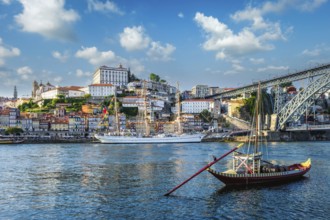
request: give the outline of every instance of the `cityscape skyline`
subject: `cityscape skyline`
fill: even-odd
[[[94,71],[102,65],[117,67],[121,64],[139,78],[146,79],[150,73],[155,73],[173,85],[178,81],[182,90],[190,89],[195,85],[200,84],[223,87],[237,87],[252,83],[252,81],[267,79],[315,66],[329,61],[330,42],[328,37],[330,32],[326,22],[330,19],[329,10],[330,6],[328,0],[305,0],[247,1],[232,2],[224,1],[189,1],[189,6],[183,1],[144,1],[134,2],[130,1],[90,0],[83,1],[65,0],[50,0],[46,1],[34,0],[0,0],[0,75],[2,79],[0,83],[0,96],[13,97],[14,86],[17,87],[18,97],[30,97],[34,80],[61,86],[86,86],[91,84]]]

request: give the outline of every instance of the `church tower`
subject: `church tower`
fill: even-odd
[[[16,101],[17,97],[17,89],[15,84],[14,89],[14,95],[13,93],[14,97],[13,97]]]

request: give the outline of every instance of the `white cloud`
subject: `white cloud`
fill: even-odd
[[[95,47],[86,48],[82,47],[82,49],[77,51],[75,55],[78,58],[86,59],[87,61],[96,67],[98,67],[102,65],[113,66],[117,66],[120,64],[131,69],[132,73],[137,74],[138,74],[144,71],[144,67],[140,62],[140,61],[135,59],[129,60],[126,59],[119,56],[117,56],[111,51],[106,51],[102,52],[100,51]],[[76,75],[78,76],[83,75],[83,71],[76,71]]]
[[[0,39],[0,66],[3,66],[5,63],[5,59],[8,58],[18,56],[20,55],[20,50],[17,48],[13,47],[9,47],[9,48],[3,44],[3,42],[1,38]]]
[[[323,56],[325,57],[329,54],[330,50],[330,47],[325,44],[318,44],[320,45],[316,45],[313,49],[304,49],[306,50],[302,51],[302,55],[313,57]]]
[[[132,28],[128,27],[127,26],[121,34],[120,32],[120,43],[122,47],[129,51],[145,49],[149,46],[150,39],[144,32],[144,28],[141,26],[133,26]]]
[[[121,11],[115,3],[107,0],[107,1],[103,3],[103,2],[96,0],[88,0],[88,10],[91,11],[109,12],[115,13],[116,14],[123,15],[124,13],[125,12]]]
[[[149,50],[147,53],[147,54],[151,59],[165,61],[171,60],[171,55],[176,49],[173,45],[169,44],[167,44],[164,46],[162,46],[160,42],[152,42]]]
[[[179,12],[178,15],[179,18],[184,18],[184,14],[181,12]]]
[[[63,78],[60,76],[58,76],[54,78],[54,82],[57,83],[58,83],[62,82]]]
[[[211,16],[208,17],[201,13],[197,12],[194,19],[201,28],[206,32],[206,36],[207,40],[203,43],[203,48],[210,51],[213,50],[217,51],[216,58],[220,59],[224,59],[235,56],[240,55],[244,55],[252,52],[269,50],[273,49],[273,46],[266,43],[262,37],[263,36],[256,36],[252,31],[247,28],[243,28],[243,30],[237,34],[234,34],[233,31],[228,28],[227,25],[219,21],[218,19]]]
[[[276,1],[268,1],[264,2],[257,7],[253,7],[249,5],[243,10],[238,11],[231,15],[231,18],[236,22],[247,22],[249,24],[236,33],[225,24],[211,16],[205,16],[203,13],[197,12],[194,19],[206,34],[206,40],[203,44],[203,48],[210,51],[212,50],[217,52],[216,57],[218,59],[225,59],[248,54],[258,51],[265,51],[274,49],[274,45],[271,44],[271,41],[286,40],[285,34],[287,34],[291,32],[293,28],[289,27],[283,32],[279,22],[273,22],[269,19],[265,19],[265,15],[272,13],[279,13],[285,10],[294,9],[302,11],[312,11],[324,4],[328,0],[280,0]]]
[[[140,75],[141,74],[145,71],[145,67],[144,66],[140,61],[136,59],[134,59],[130,60],[121,62],[126,66],[130,67],[132,73],[136,75]]]
[[[260,68],[256,71],[259,72],[273,71],[280,71],[287,70],[290,68],[286,66],[273,66],[271,65],[266,67]]]
[[[321,5],[327,2],[327,0],[305,0],[307,1],[303,1],[301,2],[303,3],[295,5],[301,10],[304,11],[313,11],[318,8],[322,6]]]
[[[31,78],[33,72],[31,68],[27,66],[23,66],[25,67],[21,67],[17,69],[17,73],[23,80],[27,80]]]
[[[79,77],[88,77],[92,75],[93,74],[89,72],[85,72],[80,69],[77,69],[76,72],[76,76]]]
[[[228,71],[225,72],[224,75],[235,74],[240,73],[238,72],[243,72],[245,69],[238,60],[233,60],[232,63],[232,69]]]
[[[114,61],[116,58],[116,56],[114,52],[110,51],[102,51],[104,52],[98,51],[99,50],[95,47],[90,47],[88,48],[82,47],[82,49],[77,51],[75,55],[76,57],[81,58],[88,60],[88,62],[95,66],[107,65],[110,62]]]
[[[315,49],[311,50],[305,49],[302,53],[303,55],[314,56],[312,57],[319,56],[321,52],[321,50],[319,49]]]
[[[259,64],[264,63],[264,58],[250,58],[249,60],[254,64]]]
[[[68,58],[69,57],[68,52],[64,52],[62,55],[61,53],[57,51],[53,51],[52,54],[53,57],[61,61],[62,62],[66,62]]]
[[[11,4],[12,0],[1,0],[2,3],[7,5]]]
[[[80,18],[77,12],[71,9],[67,10],[64,8],[65,0],[46,0],[48,1],[40,0],[19,0],[23,7],[23,12],[15,16],[16,22],[21,26],[23,31],[32,33],[36,33],[41,35],[47,38],[67,41],[68,40],[73,40],[75,36],[71,28],[71,24],[75,22]]]

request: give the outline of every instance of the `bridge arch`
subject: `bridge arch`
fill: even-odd
[[[291,120],[296,121],[303,115],[307,108],[311,106],[315,99],[319,98],[322,94],[330,89],[330,72],[327,72],[322,76],[308,85],[305,89],[301,91],[281,109],[277,116],[278,122],[277,129],[283,129],[287,121]]]

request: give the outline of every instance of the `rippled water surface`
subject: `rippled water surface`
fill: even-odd
[[[235,144],[222,143],[139,145],[74,144],[18,145],[0,145],[0,219],[329,219],[330,213],[330,142],[301,142],[299,143],[271,143],[268,147],[269,159],[286,164],[305,161],[308,157],[312,158],[312,168],[309,174],[303,180],[283,185],[268,187],[233,190],[225,188],[223,184],[205,171],[168,197],[162,195],[189,177],[213,159],[211,155],[220,156],[230,150]],[[230,166],[230,156],[215,165],[216,169],[220,170]]]

